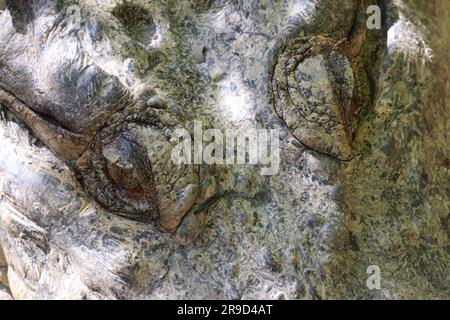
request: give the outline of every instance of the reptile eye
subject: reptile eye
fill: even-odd
[[[335,44],[325,38],[315,39],[297,39],[282,49],[273,73],[272,81],[275,109],[297,140],[309,148],[322,153],[330,155],[342,160],[350,160],[352,156],[351,144],[354,130],[353,118],[356,108],[356,79],[352,65],[347,57],[343,54],[334,50]]]
[[[77,170],[85,189],[98,203],[107,209],[122,215],[139,220],[143,220],[156,217],[159,211],[157,197],[151,164],[147,155],[147,151],[130,132],[125,131],[96,142],[91,151],[84,156],[88,158]]]
[[[117,214],[139,221],[156,220],[165,230],[172,231],[180,224],[185,215],[189,212],[196,202],[199,191],[199,175],[198,166],[174,164],[171,159],[173,144],[171,140],[171,129],[167,126],[167,122],[157,124],[148,124],[128,123],[105,129],[97,136],[96,141],[91,148],[85,155],[83,160],[78,162],[76,170],[87,193],[106,209]]]
[[[103,155],[106,161],[107,172],[114,183],[125,191],[129,195],[138,199],[143,199],[148,192],[151,192],[154,184],[152,176],[152,170],[146,154],[146,150],[142,147],[130,137],[125,134],[121,134],[111,143],[103,147]]]

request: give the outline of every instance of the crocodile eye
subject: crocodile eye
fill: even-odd
[[[154,188],[154,184],[152,174],[152,169],[146,153],[146,150],[142,147],[130,136],[123,132],[112,142],[103,147],[102,154],[105,159],[107,172],[112,181],[132,197],[139,199],[143,199]]]
[[[275,108],[279,116],[283,119],[295,138],[307,147],[319,152],[330,155],[342,160],[350,160],[352,157],[353,115],[355,111],[355,97],[356,81],[351,63],[345,55],[334,50],[334,44],[329,40],[322,38],[318,40],[313,38],[311,39],[298,39],[290,43],[282,49],[273,73],[272,86]]]
[[[141,146],[132,132],[124,131],[98,140],[89,152],[85,155],[88,159],[76,169],[80,174],[80,179],[87,193],[93,197],[101,206],[118,214],[138,220],[145,220],[157,217],[159,212],[158,203],[158,198],[153,177],[153,171],[145,147]]]
[[[151,123],[124,123],[115,127],[105,128],[97,137],[91,148],[77,164],[76,170],[86,192],[104,208],[119,215],[139,221],[157,221],[165,230],[173,231],[195,204],[199,191],[199,168],[195,165],[177,165],[172,162],[171,155],[173,148],[172,130],[169,124],[161,121],[157,124],[147,119]]]

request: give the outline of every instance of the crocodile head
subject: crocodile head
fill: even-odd
[[[364,24],[355,17],[366,13],[356,0],[332,1],[176,1],[112,0],[50,1],[0,1],[0,102],[2,106],[0,165],[0,243],[9,266],[8,276],[14,297],[128,298],[167,297],[316,297],[321,295],[314,286],[330,267],[329,257],[348,243],[340,238],[342,227],[334,197],[335,182],[328,174],[343,161],[353,158],[352,140],[357,127],[356,115],[367,101],[365,91],[366,79],[359,58]],[[205,128],[226,129],[279,129],[282,149],[280,170],[275,176],[263,177],[255,166],[237,165],[175,164],[171,158],[175,130],[182,128],[194,135],[192,121],[200,121]]]

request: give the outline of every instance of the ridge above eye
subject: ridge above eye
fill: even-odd
[[[120,22],[124,27],[128,36],[134,40],[146,46],[151,44],[154,39],[156,32],[156,25],[152,16],[149,11],[135,4],[127,3],[122,3],[113,10],[113,14]]]

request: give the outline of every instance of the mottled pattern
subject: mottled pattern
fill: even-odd
[[[171,0],[78,0],[81,17],[80,27],[74,29],[67,8],[71,1],[0,1],[0,298],[29,299],[220,299],[449,298],[450,129],[449,124],[449,48],[448,1],[382,0],[383,30],[366,30],[366,7],[378,1],[367,0],[193,1]],[[172,131],[180,127],[192,132],[192,120],[201,121],[205,129],[279,129],[281,156],[279,173],[263,177],[256,165],[174,165],[170,158]],[[381,291],[366,288],[368,265],[378,265],[382,271]]]

